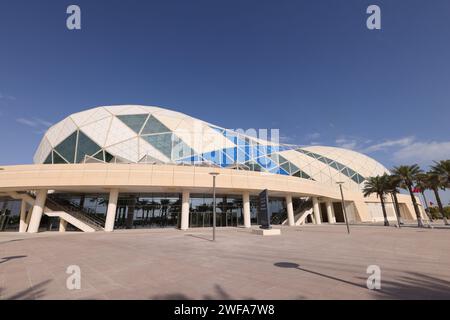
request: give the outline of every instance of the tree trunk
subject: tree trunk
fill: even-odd
[[[411,185],[407,185],[408,190],[410,194],[413,204],[416,215],[419,229],[420,228],[424,227],[424,225],[420,212],[416,199],[412,190],[412,189]]]
[[[399,224],[399,228],[402,224],[404,224],[400,213],[400,209],[396,192],[393,192],[392,194],[393,196],[395,212],[396,212],[397,218]]]
[[[384,226],[389,226],[389,222],[387,216],[384,200],[384,195],[381,194],[380,196],[379,194],[380,198],[382,209],[384,220]]]
[[[428,204],[427,199],[423,190],[422,191],[421,193],[425,203],[425,211],[430,221],[432,222],[433,220]]]
[[[443,218],[445,225],[447,225],[449,224],[446,218],[443,206],[440,198],[439,193],[437,188],[433,188],[433,189],[435,196],[439,209],[439,211],[441,215]]]

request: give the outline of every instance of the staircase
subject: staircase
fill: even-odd
[[[49,216],[59,216],[65,220],[69,223],[82,230],[89,232],[93,232],[90,230],[83,230],[85,228],[80,228],[80,222],[88,226],[95,231],[100,231],[104,230],[104,226],[105,220],[95,215],[95,214],[76,205],[71,202],[60,199],[50,194],[48,194],[46,202],[46,207],[52,211],[50,212],[45,212]],[[66,217],[61,216],[61,213],[66,213],[62,215]]]
[[[48,193],[44,210],[44,214],[50,217],[58,217],[84,232],[92,232],[104,230],[104,219],[99,218],[94,214],[72,203],[58,198]],[[9,192],[8,195],[15,199],[20,199],[26,201],[30,206],[34,206],[35,198],[34,194],[27,192]]]
[[[313,207],[312,201],[309,197],[305,200],[304,200],[300,198],[295,198],[297,199],[293,199],[294,205],[294,218],[295,224],[296,226],[304,224],[306,219],[308,215],[312,214],[312,205]],[[287,214],[285,211],[282,217],[282,219],[283,217],[282,225],[288,225]]]
[[[294,217],[295,225],[297,226],[305,224],[307,217],[313,213],[313,208],[312,210],[313,205],[312,201],[309,197],[308,199],[303,201],[295,211],[294,213]]]

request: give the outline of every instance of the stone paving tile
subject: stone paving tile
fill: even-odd
[[[421,230],[413,228],[400,229],[369,226],[352,226],[352,233],[348,236],[344,225],[323,225],[292,228],[282,228],[282,236],[266,237],[257,236],[242,228],[218,229],[216,242],[211,242],[211,229],[194,229],[184,232],[172,229],[158,230],[122,230],[111,233],[84,234],[80,233],[42,233],[33,235],[13,233],[0,233],[0,299],[169,299],[180,298],[203,299],[376,299],[423,298],[427,299],[450,298],[450,253],[447,249],[450,238],[450,229]],[[382,290],[376,291],[365,289],[367,265],[378,264],[382,270]],[[82,290],[67,290],[66,285],[67,276],[66,270],[69,265],[79,265],[82,271]],[[298,268],[288,268],[280,262],[298,264]]]

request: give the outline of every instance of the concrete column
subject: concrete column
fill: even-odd
[[[24,199],[23,201],[22,199],[21,204],[20,217],[19,232],[22,233],[26,232],[28,226],[27,217],[27,213],[26,208],[27,210],[27,204]]]
[[[313,210],[316,224],[321,224],[320,208],[318,200],[316,197],[314,197],[312,198],[313,204]]]
[[[327,201],[326,204],[327,212],[328,222],[331,223],[335,223],[335,216],[334,212],[333,203],[331,201]]]
[[[108,205],[107,213],[104,230],[107,232],[111,232],[114,230],[114,226],[116,213],[117,204],[119,192],[118,188],[110,190]]]
[[[247,228],[251,228],[251,221],[250,202],[250,197],[249,192],[244,192],[242,196],[243,198],[243,211],[244,227]]]
[[[183,191],[182,196],[182,203],[181,218],[180,229],[186,231],[184,230],[188,230],[189,226],[189,209],[190,205],[189,202],[190,196],[189,192],[185,191]]]
[[[60,218],[59,228],[59,232],[66,232],[67,225],[67,221],[64,221],[66,220]]]
[[[38,190],[33,208],[32,210],[31,217],[28,229],[29,234],[30,233],[36,233],[38,232],[42,216],[45,206],[46,199],[47,195],[47,190]]]
[[[26,216],[26,222],[27,228],[28,230],[28,226],[29,226],[32,214],[32,208],[30,207]]]
[[[287,194],[286,199],[287,214],[288,224],[289,226],[293,226],[295,225],[294,216],[294,211],[293,209],[292,196]]]

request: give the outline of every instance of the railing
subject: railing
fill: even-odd
[[[312,199],[308,198],[306,200],[302,200],[298,207],[294,212],[294,221],[297,222],[305,212],[313,207]]]
[[[102,230],[104,227],[105,220],[88,211],[83,209],[68,201],[64,201],[55,197],[48,195],[46,203],[47,207],[54,211],[62,211],[85,223],[90,226],[96,230]]]

